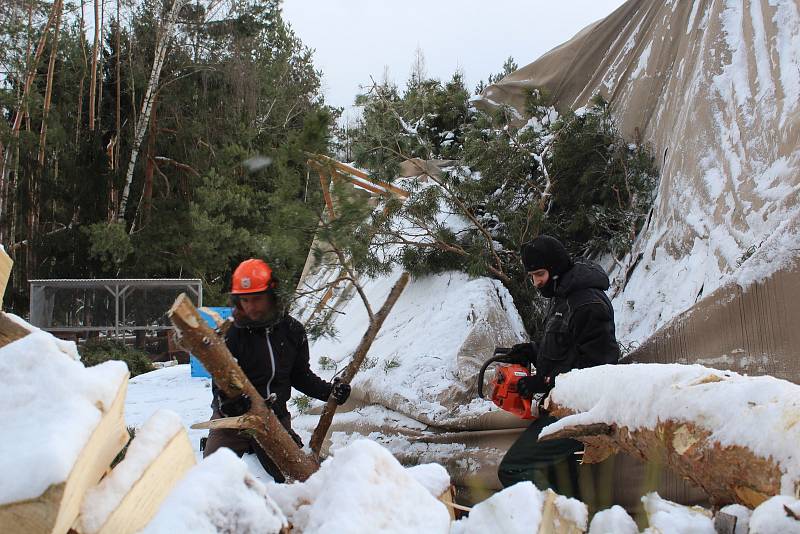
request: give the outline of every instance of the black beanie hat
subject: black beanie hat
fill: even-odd
[[[534,271],[540,269],[547,269],[552,277],[561,276],[574,265],[569,254],[561,242],[551,236],[541,235],[523,245],[521,253],[524,267],[527,272]]]

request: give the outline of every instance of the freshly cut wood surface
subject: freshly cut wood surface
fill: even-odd
[[[66,533],[74,524],[79,513],[81,503],[87,490],[98,482],[109,468],[112,461],[127,442],[128,436],[124,422],[124,404],[129,374],[126,374],[120,385],[117,395],[108,410],[103,416],[79,455],[68,477],[65,481],[52,485],[39,497],[0,506],[0,533],[11,534]]]
[[[770,497],[780,493],[781,481],[781,471],[773,460],[760,457],[747,448],[740,446],[724,446],[711,438],[711,432],[700,428],[691,422],[666,420],[658,423],[654,429],[643,428],[633,429],[612,424],[599,424],[568,426],[541,439],[573,438],[585,443],[583,463],[597,463],[620,450],[645,461],[666,466],[703,489],[715,506],[735,503],[754,508]],[[551,404],[549,412],[559,418],[574,414],[572,410]]]
[[[10,275],[13,262],[6,252],[0,248],[0,311],[2,308],[4,295]]]
[[[31,332],[10,318],[0,310],[0,348],[26,336]]]
[[[196,463],[192,447],[185,429],[181,428],[166,445],[161,453],[146,469],[139,480],[135,482],[118,506],[110,515],[101,528],[96,533],[101,534],[126,534],[138,532],[146,526],[158,511],[162,503],[175,486]]]

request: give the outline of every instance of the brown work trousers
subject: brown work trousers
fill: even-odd
[[[240,457],[247,453],[256,454],[261,464],[267,472],[275,481],[280,483],[285,482],[285,478],[276,465],[253,437],[242,431],[231,429],[211,429],[209,433],[203,452],[204,458],[215,452],[220,448],[225,447],[230,449]],[[278,419],[291,435],[295,435],[291,429],[291,421],[289,417]],[[210,419],[219,419],[225,417],[215,408]]]

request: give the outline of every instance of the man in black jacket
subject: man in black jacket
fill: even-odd
[[[242,415],[250,408],[252,402],[267,402],[299,447],[303,446],[301,439],[291,428],[291,418],[286,405],[293,387],[310,396],[322,400],[332,396],[338,404],[344,404],[350,393],[350,386],[337,381],[325,382],[310,369],[308,340],[303,325],[283,311],[276,294],[277,282],[270,267],[263,260],[250,259],[241,263],[233,273],[231,298],[235,307],[234,314],[235,321],[226,335],[226,345],[262,398],[254,400],[244,395],[227,399],[213,383],[212,419]],[[222,447],[228,447],[240,456],[248,452],[255,453],[267,472],[278,482],[283,482],[284,478],[276,466],[252,437],[234,430],[216,429],[210,431],[204,450],[205,457]]]
[[[510,354],[521,364],[531,363],[535,368],[535,375],[518,381],[518,390],[523,397],[539,399],[553,388],[557,375],[571,370],[618,362],[620,354],[615,335],[613,307],[605,292],[609,286],[609,279],[603,270],[595,263],[585,260],[573,261],[563,245],[553,237],[542,235],[522,246],[522,259],[526,270],[543,296],[550,299],[546,314],[543,333],[538,343],[523,343],[514,346]],[[544,427],[557,420],[542,410],[540,417],[529,426],[511,447],[501,462],[497,473],[501,482],[506,487],[520,481],[529,480],[541,489],[551,488],[563,495],[578,496],[576,452],[582,449],[582,443],[571,439],[561,439],[538,442],[539,434]]]

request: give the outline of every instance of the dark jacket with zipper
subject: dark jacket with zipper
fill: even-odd
[[[615,336],[614,315],[611,303],[605,292],[609,287],[609,279],[600,266],[585,260],[575,261],[574,266],[554,281],[554,294],[547,309],[543,334],[539,343],[535,366],[538,374],[544,377],[551,388],[555,376],[566,371],[599,365],[617,363],[620,356],[619,348]]]
[[[272,407],[278,419],[288,420],[289,413],[286,405],[291,395],[292,387],[314,398],[327,401],[332,385],[318,377],[310,368],[308,341],[304,327],[295,318],[285,315],[273,325],[269,327],[253,327],[234,324],[228,331],[226,338],[226,345],[244,372],[264,399],[274,393],[277,397]],[[220,391],[214,386],[214,407],[218,408]]]

